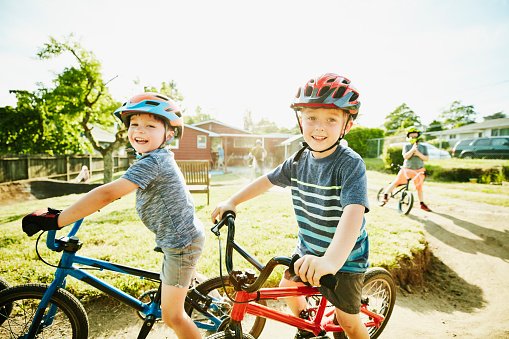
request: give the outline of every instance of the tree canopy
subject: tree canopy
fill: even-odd
[[[385,119],[384,126],[388,135],[395,134],[404,129],[410,126],[421,126],[421,119],[405,102],[399,106],[392,112],[387,115]]]
[[[440,121],[442,121],[442,124],[445,129],[457,128],[469,124],[474,123],[478,113],[474,109],[474,105],[463,105],[459,100],[455,100],[448,109],[442,112],[439,116]]]

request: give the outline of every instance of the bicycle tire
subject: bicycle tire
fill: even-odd
[[[234,299],[235,292],[228,276],[222,278],[218,276],[207,280],[199,284],[196,288],[197,291],[204,295],[208,295],[212,294],[214,298],[213,307],[210,312],[220,317],[224,317],[228,319],[232,308],[233,304],[224,293],[222,279],[226,287],[229,287],[228,294]],[[242,322],[243,326],[250,335],[254,338],[258,338],[263,330],[267,318],[253,316],[246,314]],[[192,305],[186,302],[185,307],[186,312],[194,321],[197,316],[201,315],[201,313],[195,310]],[[229,321],[225,320],[217,331],[222,331]],[[265,305],[267,304],[264,300],[259,300],[258,303]]]
[[[0,292],[0,307],[8,303],[12,304],[12,310],[0,327],[0,338],[21,338],[29,328],[36,310],[44,294],[48,288],[48,285],[42,284],[25,284],[17,286],[11,287]],[[36,336],[40,338],[59,338],[86,339],[88,336],[88,328],[89,324],[87,315],[83,306],[75,296],[63,289],[57,289],[49,301],[58,308],[51,325],[40,329]]]
[[[206,337],[206,339],[231,339],[232,337],[231,335],[226,333],[225,331],[220,331],[222,332],[218,332]],[[242,334],[242,339],[256,339],[252,335],[245,333]]]
[[[0,308],[0,326],[10,314],[12,310],[12,303],[8,303]],[[4,278],[0,277],[0,291],[1,291],[10,287],[10,285]]]
[[[413,206],[414,200],[414,198],[413,193],[405,189],[401,193],[401,197],[398,201],[398,208],[399,212],[405,215],[407,215],[411,210]]]
[[[387,202],[383,201],[383,197],[385,189],[383,186],[382,188],[380,188],[377,194],[376,198],[379,205],[383,207],[386,203]]]

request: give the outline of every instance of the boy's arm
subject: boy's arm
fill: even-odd
[[[319,280],[322,276],[328,274],[335,274],[345,263],[355,245],[356,241],[359,236],[363,218],[365,207],[357,204],[352,204],[345,207],[339,223],[331,243],[325,253],[323,257],[307,255],[297,260],[294,267],[299,276],[304,282],[308,281],[313,285],[320,286]]]
[[[265,192],[274,186],[269,180],[265,174],[252,182],[236,193],[227,200],[220,203],[216,207],[211,214],[212,222],[216,222],[218,218],[222,216],[224,212],[229,211],[236,211],[236,206],[243,202],[251,199]]]
[[[120,178],[110,183],[98,187],[92,190],[69,207],[63,210],[58,218],[58,226],[61,227],[70,224],[95,212],[119,198],[137,189],[139,186],[124,178]]]

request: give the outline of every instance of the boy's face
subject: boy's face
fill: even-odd
[[[334,144],[344,132],[344,134],[348,133],[353,123],[351,119],[345,127],[348,114],[338,109],[321,108],[313,109],[304,108],[301,112],[301,121],[303,136],[306,143],[313,149],[317,151],[324,150]],[[336,148],[333,148],[323,153],[313,152],[313,156],[316,158],[323,158],[333,153]]]
[[[169,130],[167,135],[165,135],[165,124],[161,120],[157,119],[151,114],[139,114],[131,116],[128,131],[128,140],[138,153],[142,154],[150,152],[160,147],[165,141],[171,137],[174,132]]]

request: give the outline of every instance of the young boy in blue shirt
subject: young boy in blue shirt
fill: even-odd
[[[202,338],[197,327],[184,311],[184,301],[194,273],[197,261],[202,252],[204,243],[204,232],[202,224],[196,215],[192,198],[186,187],[183,175],[177,165],[172,152],[164,147],[174,138],[180,138],[183,131],[183,123],[180,108],[170,99],[157,93],[144,93],[135,96],[115,111],[115,115],[128,127],[128,140],[140,157],[126,172],[121,178],[92,190],[75,203],[62,211],[52,209],[37,211],[24,217],[22,222],[24,231],[30,236],[41,230],[55,230],[74,222],[91,214],[128,193],[136,190],[136,209],[143,223],[154,233],[157,246],[163,250],[164,256],[161,274],[162,285],[161,298],[162,320],[174,330],[179,338]]]
[[[347,78],[332,73],[328,73],[310,80],[300,88],[294,101],[291,106],[295,111],[305,143],[305,147],[292,156],[267,175],[262,176],[217,206],[211,215],[213,222],[229,209],[235,211],[237,205],[263,193],[275,185],[284,187],[291,186],[293,205],[299,229],[297,246],[295,252],[302,257],[293,266],[298,277],[292,277],[287,270],[279,286],[293,286],[307,282],[318,287],[320,278],[327,274],[334,274],[338,281],[333,291],[321,285],[320,290],[336,308],[336,316],[349,338],[369,338],[368,333],[359,316],[364,275],[368,267],[369,242],[365,224],[364,213],[369,210],[365,164],[359,155],[349,148],[341,146],[339,142],[351,128],[359,110],[358,92],[352,86]],[[294,315],[302,315],[306,308],[306,302],[303,298],[288,298],[287,302]],[[312,333],[299,330],[295,338],[304,338],[313,337]]]

